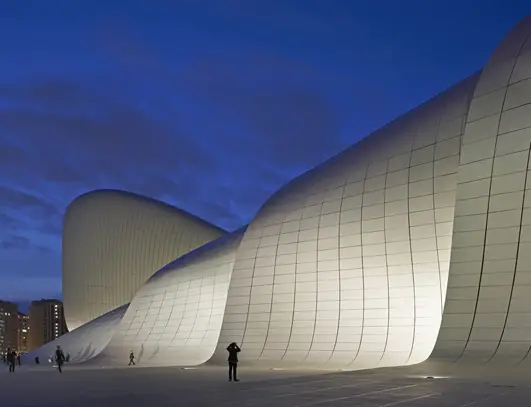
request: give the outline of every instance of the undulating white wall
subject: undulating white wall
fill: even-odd
[[[531,337],[531,182],[530,176],[531,112],[531,18],[527,17],[501,43],[482,72],[475,90],[466,125],[459,170],[450,272],[446,305],[440,333],[432,359],[440,359],[465,363],[497,362],[507,364],[530,363]]]
[[[449,265],[460,146],[469,104],[478,78],[476,74],[398,119],[327,162],[288,184],[265,204],[247,229],[237,254],[218,351],[221,356],[227,343],[234,341],[242,344],[242,361],[263,366],[316,366],[330,368],[369,368],[417,363],[427,358],[434,346],[440,325]]]
[[[122,191],[100,190],[83,195],[74,200],[67,209],[64,220],[63,231],[63,297],[66,321],[70,331],[113,309],[130,302],[137,291],[157,270],[182,255],[225,234],[221,229],[178,209],[157,201]]]
[[[241,362],[253,366],[362,369],[413,364],[425,360],[470,363],[496,362],[524,366],[531,362],[531,190],[529,178],[531,142],[531,18],[526,18],[504,39],[484,69],[396,120],[330,160],[290,182],[267,201],[247,228],[220,238],[170,263],[140,287],[154,271],[193,247],[191,243],[185,249],[175,235],[197,236],[197,223],[150,203],[113,193],[106,197],[94,196],[69,210],[65,224],[65,286],[70,291],[65,306],[72,304],[70,320],[78,324],[111,304],[130,298],[139,289],[105,350],[89,362],[118,367],[127,363],[130,349],[135,352],[140,366],[193,365],[204,363],[226,363],[226,344],[235,341],[242,346]],[[202,238],[207,241],[222,233],[201,223]]]
[[[235,255],[245,229],[241,229],[208,244],[174,261],[156,273],[139,291],[130,305],[107,348],[92,362],[101,365],[119,366],[127,364],[130,350],[135,352],[137,363],[142,366],[197,365],[205,362],[211,357],[218,342]]]

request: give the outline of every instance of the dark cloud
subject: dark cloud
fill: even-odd
[[[22,191],[18,189],[0,185],[0,208],[11,209],[13,208],[25,211],[32,216],[40,219],[54,217],[60,215],[60,210],[53,204],[46,199],[37,196],[33,194]]]
[[[51,253],[56,254],[60,252],[61,251],[56,249],[58,248],[51,248],[47,246],[36,244],[34,246],[38,252],[43,253]]]
[[[266,161],[284,168],[300,169],[317,162],[323,158],[327,150],[331,153],[340,148],[341,142],[338,122],[333,110],[322,95],[308,90],[300,89],[285,89],[280,97],[272,91],[265,89],[255,92],[232,92],[220,85],[220,89],[209,88],[205,90],[204,97],[222,113],[240,118],[249,133],[255,134],[255,137],[233,137],[231,141],[231,147],[242,154],[252,152]],[[328,141],[325,148],[324,140]]]
[[[316,85],[320,82],[318,74],[294,62],[277,58],[267,55],[258,55],[231,61],[220,59],[213,59],[194,70],[186,80],[186,87],[192,96],[207,104],[216,115],[231,118],[243,127],[245,136],[231,136],[231,147],[243,155],[249,152],[274,166],[284,170],[299,171],[304,170],[341,149],[345,143],[341,140],[339,117],[325,95]]]
[[[49,108],[61,108],[69,111],[77,109],[92,108],[102,102],[101,99],[97,93],[91,91],[83,86],[62,80],[51,78],[45,81],[14,83],[0,83],[0,100],[8,101],[11,104],[26,105]]]
[[[230,51],[201,58],[197,60],[177,75],[168,69],[166,64],[138,39],[132,40],[126,27],[106,27],[102,32],[102,41],[98,44],[114,58],[123,64],[126,69],[133,69],[177,94],[184,94],[191,100],[198,101],[205,109],[205,114],[211,122],[220,121],[222,128],[229,119],[243,131],[223,131],[224,150],[242,156],[249,156],[269,164],[270,168],[279,167],[285,170],[300,172],[341,150],[346,144],[341,139],[339,109],[331,105],[323,89],[342,89],[349,95],[361,94],[375,96],[375,89],[360,82],[352,82],[352,78],[335,78],[318,70],[313,66],[297,60],[263,50],[235,54]]]
[[[41,251],[54,251],[54,249],[44,246],[39,243],[34,243],[26,237],[18,234],[30,232],[58,238],[61,234],[62,214],[63,211],[61,207],[45,199],[33,194],[18,189],[0,185],[0,231],[3,235],[0,232],[0,244],[3,249],[25,249],[33,247]]]
[[[0,111],[0,121],[5,132],[22,137],[41,155],[40,161],[50,168],[50,155],[57,157],[59,147],[66,155],[56,173],[63,174],[65,162],[75,169],[80,158],[93,170],[92,174],[105,173],[111,175],[136,168],[149,167],[165,170],[169,167],[176,170],[181,166],[192,165],[205,171],[215,167],[215,161],[192,140],[160,123],[149,118],[139,110],[125,107],[115,108],[101,104],[102,111],[96,119],[88,114],[81,112],[76,115],[66,115],[59,112],[45,113],[29,108],[18,108],[4,109]],[[90,175],[89,168],[85,168],[84,176]],[[49,173],[53,177],[54,171]]]
[[[129,66],[142,66],[151,69],[158,59],[150,50],[148,45],[142,42],[142,39],[135,36],[132,30],[125,24],[118,23],[114,18],[102,24],[94,42],[97,48],[102,50],[107,54],[112,55],[112,57]]]
[[[185,209],[232,230],[246,222],[268,196],[291,176],[324,158],[323,144],[333,151],[340,145],[338,124],[331,107],[320,93],[304,89],[302,85],[291,86],[281,83],[271,86],[267,82],[255,91],[247,90],[245,83],[238,83],[238,73],[226,64],[210,64],[210,70],[198,69],[194,76],[184,75],[185,80],[174,81],[174,85],[209,110],[219,116],[225,116],[245,129],[237,134],[226,129],[217,134],[203,135],[184,130],[173,120],[170,108],[156,116],[117,97],[67,81],[51,80],[0,86],[0,98],[6,105],[0,109],[1,135],[12,152],[0,166],[5,174],[16,179],[25,179],[32,188],[38,188],[38,180],[62,185],[64,191],[60,199],[70,200],[87,190],[101,188],[119,188],[154,197],[166,197]],[[51,220],[39,227],[46,233],[60,234],[60,216],[54,213]],[[11,198],[2,198],[5,205],[28,208],[29,201],[21,205]],[[38,206],[43,211],[58,211],[42,202],[34,202],[33,212]],[[288,62],[284,68],[282,62],[267,60],[278,69],[293,70]],[[209,122],[213,128],[224,125],[213,116]],[[253,62],[259,76],[270,75]],[[67,202],[62,201],[61,213]]]
[[[0,240],[0,248],[8,250],[14,249],[18,250],[22,249],[26,249],[30,247],[30,240],[26,237],[14,235],[10,235]]]
[[[10,230],[16,228],[16,227],[19,223],[17,219],[4,213],[0,213],[0,230]]]
[[[192,140],[188,140],[171,126],[152,119],[140,110],[107,100],[103,97],[89,109],[71,107],[86,95],[83,88],[52,82],[59,87],[56,92],[53,85],[36,84],[34,89],[27,85],[18,89],[2,87],[0,97],[12,102],[0,111],[0,139],[4,146],[0,163],[0,227],[4,228],[32,230],[47,235],[60,236],[62,229],[62,214],[69,201],[87,190],[109,187],[123,189],[157,198],[170,195],[178,206],[230,228],[240,224],[241,220],[228,210],[219,207],[212,212],[207,191],[213,183],[197,182],[204,173],[219,174],[217,160]],[[16,241],[6,236],[3,248],[12,248]],[[42,196],[53,196],[55,203],[27,191],[38,190]],[[46,94],[53,95],[50,105],[45,104]],[[46,247],[35,246],[38,251],[53,250]],[[26,191],[18,187],[10,187],[6,184],[25,186]],[[40,104],[46,105],[46,109],[35,108]],[[64,107],[71,108],[66,113]]]
[[[19,147],[11,143],[7,140],[2,140],[2,144],[0,150],[0,168],[16,165],[20,163],[24,160],[24,154],[23,150]]]
[[[92,189],[117,188],[164,200],[230,230],[247,223],[267,198],[290,178],[317,163],[341,148],[338,117],[324,94],[310,84],[319,74],[303,64],[266,53],[233,57],[215,56],[199,60],[179,75],[166,71],[163,63],[155,59],[141,46],[124,47],[119,35],[110,30],[107,49],[123,63],[142,68],[142,77],[136,85],[141,88],[146,77],[150,78],[150,86],[159,86],[158,98],[152,99],[147,94],[144,103],[128,101],[128,88],[120,85],[119,81],[90,84],[51,77],[0,84],[0,141],[5,148],[0,149],[0,207],[6,215],[0,219],[0,224],[15,230],[24,230],[58,239],[62,231],[62,215],[68,203],[78,195]],[[26,243],[40,253],[59,251],[30,238]],[[1,247],[14,247],[18,241],[6,234]],[[187,114],[187,104],[193,105],[197,116],[191,122]]]
[[[214,172],[219,168],[216,160],[209,152],[169,124],[152,119],[142,111],[101,95],[96,99],[96,93],[71,84],[61,84],[55,81],[47,84],[37,83],[34,88],[26,85],[15,91],[10,86],[10,92],[0,91],[0,96],[24,104],[0,109],[0,123],[5,134],[17,139],[21,145],[12,147],[17,149],[18,158],[3,162],[4,173],[16,179],[26,178],[28,182],[37,178],[45,181],[64,184],[69,182],[75,193],[71,192],[68,200],[87,190],[105,187],[114,187],[152,196],[168,193],[178,194],[184,192],[193,197],[200,184],[191,179],[183,181],[182,176],[191,172],[196,177],[207,172]],[[92,100],[91,108],[73,108],[79,100]],[[52,102],[43,109],[35,109],[36,104],[45,104],[47,94],[53,95]],[[12,198],[4,198],[4,204],[16,205]],[[58,226],[56,221],[50,228],[58,232]],[[66,113],[62,107],[70,107]]]
[[[58,216],[60,217],[56,217],[49,219],[43,220],[38,226],[39,231],[40,231],[45,234],[59,236],[62,234],[62,216]]]
[[[222,131],[223,151],[240,156],[252,157],[254,162],[268,163],[269,169],[277,167],[291,171],[302,171],[342,149],[345,144],[341,139],[340,128],[340,119],[322,89],[331,86],[352,87],[352,83],[331,83],[331,79],[309,65],[294,60],[265,52],[240,55],[215,55],[198,60],[178,76],[168,71],[154,58],[146,58],[144,63],[140,65],[143,73],[164,82],[164,86],[198,103],[203,109],[209,121],[220,124],[220,128],[226,128],[227,121],[237,124],[241,131]]]

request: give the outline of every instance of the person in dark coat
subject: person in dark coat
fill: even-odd
[[[55,353],[55,357],[58,368],[59,373],[62,373],[62,367],[64,363],[65,359],[65,356],[60,346],[58,345],[56,350]]]
[[[16,358],[16,353],[15,351],[11,351],[11,349],[8,349],[7,352],[7,360],[9,367],[9,372],[15,372]]]
[[[229,367],[229,381],[232,381],[234,377],[234,381],[240,381],[237,377],[238,354],[241,350],[235,342],[233,342],[226,348],[229,353],[228,361]]]
[[[129,362],[128,366],[135,365],[135,360],[134,362],[135,356],[133,350],[131,350],[129,356]]]

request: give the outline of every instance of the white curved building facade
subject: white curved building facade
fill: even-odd
[[[69,363],[80,363],[87,362],[101,353],[109,343],[114,334],[128,307],[128,303],[101,316],[62,336],[55,340],[50,342],[27,354],[23,355],[24,362],[24,366],[30,365],[34,363],[34,359],[38,356],[40,365],[47,366],[50,364],[49,359],[54,357],[57,346],[61,346],[64,350],[65,356],[69,355]]]
[[[224,234],[223,230],[172,206],[127,192],[111,190],[99,190],[80,196],[71,203],[66,211],[63,227],[63,298],[67,327],[72,330],[114,309],[130,302],[137,291],[156,271],[176,258]]]
[[[244,361],[276,366],[304,365],[337,368],[355,368],[400,365],[420,362],[429,356],[435,343],[440,325],[448,277],[455,198],[461,141],[469,105],[478,77],[474,75],[315,169],[288,184],[265,204],[248,228],[237,255],[225,313],[232,322],[224,324],[221,343],[236,341],[245,347]]]
[[[143,366],[226,363],[226,345],[234,341],[242,345],[241,363],[262,367],[356,369],[409,365],[429,360],[468,363],[498,363],[525,366],[531,353],[531,202],[529,174],[531,167],[531,18],[526,18],[503,40],[483,70],[457,84],[324,163],[287,184],[264,204],[248,227],[218,239],[164,267],[139,289],[100,357],[91,358],[92,363],[114,366],[126,365],[129,349],[134,350]],[[86,267],[75,272],[83,279],[90,279],[94,262],[86,261]],[[105,238],[110,229],[94,229],[91,236]],[[141,261],[138,252],[123,251],[123,262],[128,255]],[[76,251],[65,243],[65,259]],[[156,245],[166,245],[162,236]],[[129,268],[123,267],[125,279]]]
[[[138,363],[144,366],[198,365],[208,361],[214,352],[219,339],[231,276],[237,250],[245,229],[241,229],[206,245],[174,261],[156,273],[139,291],[125,314],[108,346],[95,363],[107,365],[119,365],[128,360],[129,351],[134,350]]]
[[[529,178],[531,138],[531,18],[527,17],[502,42],[483,70],[474,91],[463,138],[456,199],[449,281],[444,315],[433,358],[468,363],[472,362],[485,363],[489,362],[516,365],[530,363],[531,337],[531,217],[531,183]]]

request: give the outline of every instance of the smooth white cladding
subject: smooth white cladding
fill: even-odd
[[[187,213],[160,202],[122,191],[104,190],[85,194],[73,201],[66,211],[63,229],[63,296],[66,321],[70,331],[107,312],[131,301],[135,293],[156,271],[176,258],[200,246],[221,236],[225,233],[220,229]]]
[[[417,363],[427,358],[432,350],[439,330],[448,274],[460,147],[468,108],[478,76],[473,75],[284,187],[267,202],[249,226],[238,252],[230,287],[218,354],[222,358],[226,344],[234,341],[242,344],[242,361],[259,365],[284,366],[317,366],[327,368],[369,368]]]
[[[223,319],[228,289],[236,253],[245,229],[241,229],[206,245],[178,259],[157,272],[141,289],[134,298],[109,345],[95,362],[100,365],[118,366],[127,364],[130,351],[134,350],[137,364],[141,366],[190,365],[202,364],[212,356],[218,341]]]
[[[69,363],[81,363],[89,360],[100,354],[110,341],[118,325],[122,319],[127,309],[127,304],[97,318],[82,326],[30,352],[23,357],[23,366],[28,366],[35,365],[34,357],[39,357],[40,364],[45,366],[49,364],[48,359],[54,356],[57,345],[61,346],[65,354],[70,356]]]
[[[531,186],[530,178],[531,114],[531,18],[527,17],[503,41],[494,53],[480,76],[471,104],[463,141],[458,181],[450,272],[447,300],[439,336],[433,355],[434,360],[440,359],[470,363],[531,364]]]
[[[242,346],[241,362],[262,367],[294,367],[363,369],[423,362],[433,351],[430,361],[518,364],[525,367],[531,362],[531,208],[529,172],[531,168],[531,18],[527,18],[506,37],[482,72],[472,76],[400,118],[330,160],[289,183],[268,201],[247,228],[211,243],[177,260],[154,275],[135,297],[107,348],[90,362],[118,367],[127,363],[130,349],[135,352],[140,366],[191,365],[226,362],[226,344],[235,341]],[[77,235],[75,254],[84,255],[81,242],[105,241],[106,236],[135,236],[133,227],[108,234],[109,228],[85,227],[91,238]],[[68,276],[81,279],[80,287],[88,287],[82,274],[97,269],[93,260],[112,255],[106,242],[86,256],[85,268]],[[122,255],[132,265],[143,261],[142,250],[131,250]],[[165,232],[153,247],[166,247],[169,234]],[[73,291],[82,298],[80,316],[87,292]],[[153,233],[163,226],[153,223]],[[99,224],[110,224],[107,216]]]

